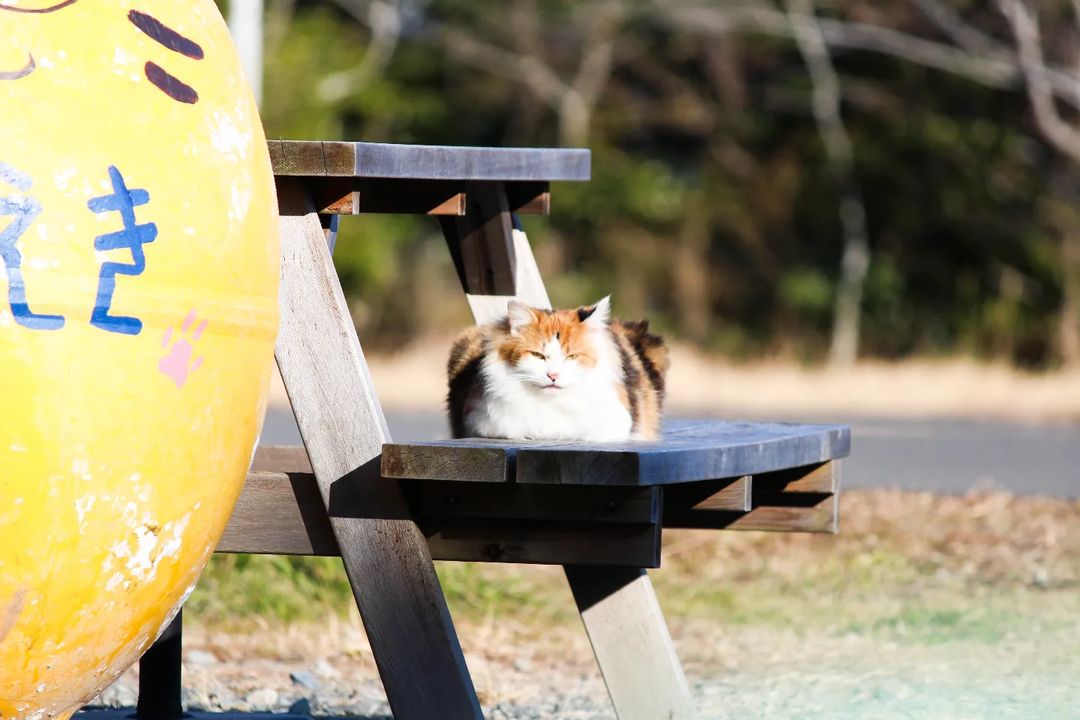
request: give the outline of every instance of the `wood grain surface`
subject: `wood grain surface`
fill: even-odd
[[[381,480],[378,458],[389,434],[315,208],[298,183],[279,182],[282,252],[281,319],[276,358],[349,579],[394,716],[422,720],[435,717],[481,718],[480,706],[425,541],[397,484]],[[343,486],[353,502],[370,502],[385,510],[379,518],[334,516],[335,497]]]
[[[419,145],[385,143],[272,140],[268,143],[274,173],[278,176],[320,176],[495,181],[584,181],[590,179],[591,153],[588,149],[507,148]]]
[[[845,426],[711,421],[668,421],[660,441],[594,444],[568,442],[518,441],[473,438],[402,444],[389,444],[384,448],[383,473],[393,478],[446,479],[445,467],[469,467],[467,479],[474,481],[580,485],[660,485],[705,480],[724,479],[775,472],[820,463],[846,456],[850,450],[850,430]]]

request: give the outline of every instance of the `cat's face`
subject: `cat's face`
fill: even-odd
[[[605,298],[592,307],[556,312],[533,309],[516,300],[509,303],[509,335],[498,347],[499,357],[508,367],[512,376],[520,382],[550,393],[557,393],[588,381],[604,370],[600,364],[604,344],[612,342],[608,337],[609,299]]]

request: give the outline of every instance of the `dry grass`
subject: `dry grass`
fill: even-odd
[[[651,575],[705,717],[953,718],[1078,717],[1080,662],[1080,502],[985,493],[943,498],[929,494],[879,490],[847,492],[842,498],[842,532],[835,536],[693,531],[666,532],[663,567]],[[486,703],[541,703],[560,692],[603,697],[603,686],[559,568],[443,563],[439,569],[478,690]],[[375,682],[375,667],[356,612],[345,603],[345,615],[328,608],[319,620],[287,625],[263,619],[221,617],[209,624],[190,612],[187,646],[210,652],[223,662],[208,668],[192,667],[188,673],[209,674],[243,692],[261,682],[260,673],[288,673],[288,667],[329,667],[346,682]]]
[[[911,360],[898,363],[864,362],[847,371],[835,371],[778,360],[737,364],[701,354],[684,346],[675,346],[669,382],[669,406],[675,413],[765,416],[805,416],[843,414],[890,416],[940,416],[989,417],[1044,421],[1080,421],[1080,372],[1025,373],[1001,364],[985,364],[966,359],[939,360]],[[396,355],[368,357],[379,398],[387,408],[441,411],[445,390],[445,361],[450,339],[430,339]],[[271,398],[282,407],[288,403],[278,379]]]
[[[799,415],[844,414],[890,416],[994,417],[1033,421],[1080,421],[1080,371],[1037,373],[1023,372],[1002,364],[986,364],[967,359],[933,360],[909,360],[897,363],[863,361],[850,370],[841,371],[777,361],[738,365],[716,360],[680,346],[674,350],[670,384],[671,406],[682,412],[766,415],[770,414]]]
[[[997,588],[1080,588],[1080,501],[1015,496],[999,492],[951,496],[895,490],[849,491],[841,494],[841,529],[838,535],[814,535],[696,531],[668,532],[665,538],[664,566],[657,576],[693,577],[697,583],[728,585],[745,581],[768,582],[778,587],[804,585],[822,589],[824,583],[839,591],[865,586],[875,591],[889,588],[915,591],[919,582],[931,587],[949,583]]]

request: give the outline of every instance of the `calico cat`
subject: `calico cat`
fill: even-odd
[[[453,344],[448,363],[448,407],[453,436],[609,442],[631,439],[652,440],[659,438],[666,371],[669,366],[668,351],[661,338],[648,332],[648,322],[624,322],[610,317],[610,298],[605,298],[592,307],[553,311],[532,308],[517,300],[510,300],[506,319],[467,330]]]

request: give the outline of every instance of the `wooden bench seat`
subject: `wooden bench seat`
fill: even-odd
[[[851,435],[845,426],[709,421],[677,421],[665,423],[661,441],[620,443],[518,442],[474,438],[405,444],[390,443],[383,446],[382,475],[400,479],[459,480],[481,482],[514,482],[524,484],[655,486],[748,475],[830,461],[848,455]]]
[[[662,527],[813,532],[836,532],[840,458],[849,454],[850,434],[846,426],[698,421],[669,423],[659,442],[615,444],[546,443],[472,439],[385,444],[381,459],[383,483],[400,483],[434,559],[525,563],[659,567]],[[261,448],[218,551],[337,555],[339,550],[303,448]],[[329,516],[381,518],[389,510],[380,500],[388,493],[372,490],[369,476],[361,481],[342,478],[331,488]]]

